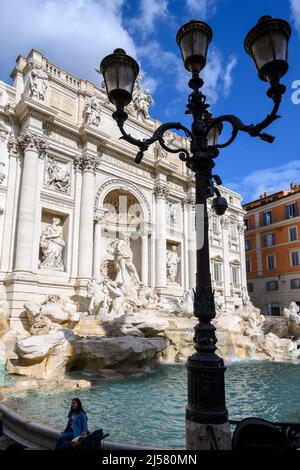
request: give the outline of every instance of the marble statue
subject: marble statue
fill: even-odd
[[[111,242],[108,246],[108,252],[114,257],[114,261],[116,269],[116,277],[115,281],[124,284],[130,283],[137,284],[141,283],[135,266],[133,262],[133,255],[132,251],[130,247],[130,240],[128,234],[122,234],[120,239],[117,239]]]
[[[45,94],[48,87],[48,76],[42,65],[37,63],[31,62],[31,68],[29,78],[30,76],[30,82],[31,96],[39,100],[44,100],[45,98]]]
[[[109,291],[107,285],[107,280],[99,281],[97,282],[94,278],[88,282],[87,287],[87,295],[90,299],[89,310],[89,315],[97,315],[101,313],[100,310],[108,313],[109,301]]]
[[[299,313],[300,309],[296,302],[292,301],[294,302],[291,302],[288,309],[284,307],[283,313],[283,317],[287,320],[288,330],[291,336],[295,338],[300,338],[300,315]]]
[[[191,319],[194,315],[194,294],[193,290],[188,290],[190,291],[185,291],[185,292],[179,304],[178,312],[177,313],[181,315],[183,315]]]
[[[149,112],[148,110],[150,105],[154,103],[153,99],[150,94],[150,91],[143,89],[140,82],[142,76],[141,73],[136,82],[134,88],[133,94],[132,101],[128,107],[129,112],[134,115],[137,119],[141,119],[142,121],[146,121],[150,119]]]
[[[90,98],[86,104],[85,113],[85,119],[87,124],[93,126],[98,127],[101,121],[101,103],[102,101],[100,93],[96,93],[95,95]]]
[[[178,270],[178,266],[181,259],[177,252],[177,247],[176,245],[172,245],[171,250],[167,250],[166,258],[167,278],[168,284],[177,284],[176,279]]]
[[[41,313],[41,307],[37,308],[37,307],[29,303],[25,303],[24,306],[27,318],[30,326],[29,329],[29,333],[34,336],[37,335],[37,336],[47,334],[49,333],[53,326],[51,320],[49,319]]]
[[[155,145],[155,147],[154,151],[156,159],[166,160],[168,155],[168,151],[164,149],[158,141]],[[168,131],[164,134],[164,142],[167,147],[172,148],[172,145],[176,139],[176,135]]]
[[[289,319],[290,317],[299,316],[299,322],[300,320],[300,316],[299,314],[300,308],[297,304],[296,302],[292,301],[290,304],[288,309],[286,308],[284,308],[283,315],[285,318]]]
[[[40,268],[49,268],[62,271],[64,270],[63,256],[63,252],[65,245],[65,241],[64,241],[59,227],[60,219],[56,217],[54,217],[51,225],[50,223],[42,233],[40,239],[40,246],[42,253],[42,258],[40,264]]]
[[[59,164],[54,158],[48,157],[47,162],[46,168],[47,176],[46,185],[51,188],[61,191],[67,192],[70,186],[70,173],[67,168],[63,164]]]
[[[147,286],[143,283],[139,283],[141,284],[138,287],[138,291],[137,293],[139,305],[141,308],[150,309],[163,309],[163,308],[162,304],[161,304],[158,296],[152,288]]]

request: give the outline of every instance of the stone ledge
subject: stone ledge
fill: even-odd
[[[2,403],[0,406],[0,416],[3,426],[4,435],[12,440],[33,450],[53,450],[60,433],[59,431],[49,426],[29,420],[20,415],[12,409]],[[103,443],[103,449],[112,450],[151,450],[151,448],[108,442],[109,441]]]

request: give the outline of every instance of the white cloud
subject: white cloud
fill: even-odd
[[[291,182],[300,183],[300,160],[295,160],[286,164],[271,168],[267,168],[262,170],[258,170],[251,173],[238,182],[229,183],[225,181],[224,185],[242,194],[245,202],[249,202],[258,198],[265,192],[271,194],[289,188]]]
[[[216,104],[221,95],[227,97],[230,93],[233,82],[233,78],[232,74],[234,69],[237,64],[236,56],[230,57],[226,66],[225,60],[218,48],[212,47],[209,53],[207,64],[203,71],[203,77],[205,84],[203,90],[207,97],[208,102],[212,105]]]
[[[233,55],[229,60],[229,62],[226,67],[223,79],[224,85],[224,94],[226,98],[230,93],[233,82],[233,74],[232,76],[233,71],[237,64],[237,58]]]
[[[207,18],[212,16],[216,13],[218,0],[186,0],[186,2],[188,9],[191,14],[196,15],[201,19],[207,19]]]
[[[136,55],[135,45],[131,37],[122,24],[122,7],[125,0],[0,0],[0,11],[1,24],[0,33],[0,71],[8,75],[14,64],[14,60],[19,54],[26,55],[33,48],[39,50],[47,56],[50,60],[63,67],[73,74],[99,82],[99,77],[94,70],[99,64],[102,58],[117,47],[123,47],[129,54]]]
[[[138,55],[143,59],[147,60],[156,71],[157,76],[163,74],[165,79],[166,74],[170,74],[169,84],[173,80],[176,90],[181,94],[187,95],[189,93],[188,82],[191,77],[189,73],[185,70],[181,57],[172,52],[164,51],[161,47],[159,43],[155,41],[151,41],[145,46],[138,48]],[[207,63],[202,75],[205,82],[203,92],[207,98],[207,102],[212,105],[216,104],[220,97],[229,95],[233,81],[232,72],[237,63],[236,57],[230,57],[226,66],[225,60],[218,48],[212,47],[210,51]]]
[[[290,5],[292,13],[292,16],[295,23],[297,29],[300,35],[300,0],[290,0]]]
[[[145,74],[141,82],[144,89],[148,89],[149,90],[151,94],[155,93],[157,87],[159,83],[156,79],[152,77],[147,74]]]
[[[139,30],[144,36],[154,31],[157,21],[167,17],[168,13],[168,0],[140,0],[139,16],[133,19],[130,23],[133,28]]]

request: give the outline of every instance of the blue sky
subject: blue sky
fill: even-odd
[[[145,86],[151,89],[155,103],[151,109],[151,115],[161,121],[180,120],[188,125],[190,118],[183,116],[188,92],[187,82],[189,77],[184,69],[175,39],[178,28],[191,18],[199,18],[208,22],[213,29],[214,37],[209,50],[207,66],[204,75],[206,86],[205,90],[215,116],[226,113],[235,114],[248,124],[263,118],[271,109],[272,103],[266,96],[267,85],[258,79],[253,63],[242,47],[245,35],[261,16],[267,14],[286,19],[291,22],[293,31],[290,47],[290,70],[283,80],[287,88],[280,114],[284,117],[266,131],[276,136],[275,142],[271,145],[241,134],[232,146],[222,151],[217,161],[217,172],[222,178],[224,184],[243,194],[246,201],[255,198],[263,191],[272,192],[289,186],[290,181],[300,182],[300,154],[298,137],[300,133],[300,105],[292,104],[292,84],[300,78],[300,0],[96,0],[0,0],[0,15],[2,19],[0,33],[0,79],[7,83],[17,55],[25,55],[33,48],[40,50],[52,61],[78,76],[99,83],[99,76],[94,72],[103,56],[109,53],[116,47],[121,47],[137,58],[145,74]]]

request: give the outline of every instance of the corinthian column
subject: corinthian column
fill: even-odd
[[[80,215],[79,238],[78,269],[78,277],[84,279],[89,279],[92,277],[93,263],[93,239],[94,235],[93,231],[94,227],[94,215],[95,193],[95,174],[97,163],[95,157],[86,153],[75,162],[82,171],[82,183],[81,200]]]
[[[229,220],[228,216],[222,216],[221,221],[222,230],[223,246],[224,273],[224,285],[225,297],[228,298],[231,296],[231,273],[229,253],[229,236],[228,232],[229,228]]]
[[[242,222],[238,224],[239,240],[240,251],[241,267],[241,282],[242,288],[244,288],[247,292],[247,284],[246,265],[245,244],[245,226]]]
[[[155,234],[156,238],[155,263],[156,281],[155,283],[157,288],[166,287],[166,220],[167,216],[166,209],[166,198],[168,194],[168,190],[166,185],[160,183],[155,186],[154,191],[156,202],[156,229]]]
[[[148,285],[148,276],[149,269],[148,248],[148,231],[146,230],[142,230],[141,233],[141,280],[147,287]]]
[[[185,204],[187,211],[187,215],[188,223],[187,221],[188,229],[187,239],[188,257],[189,281],[189,289],[192,289],[196,287],[196,239],[195,216],[195,197],[192,195],[188,195],[185,200]]]
[[[100,274],[101,254],[101,242],[102,228],[102,224],[104,216],[98,215],[93,219],[95,220],[94,231],[94,248],[93,269],[93,276],[97,278]]]
[[[14,271],[32,272],[35,268],[33,265],[34,255],[34,243],[36,231],[36,210],[39,196],[40,198],[38,183],[39,156],[44,158],[47,146],[46,141],[36,134],[26,131],[22,136],[18,138],[18,142],[24,152],[23,167],[21,181],[20,198],[17,228],[16,253]]]

